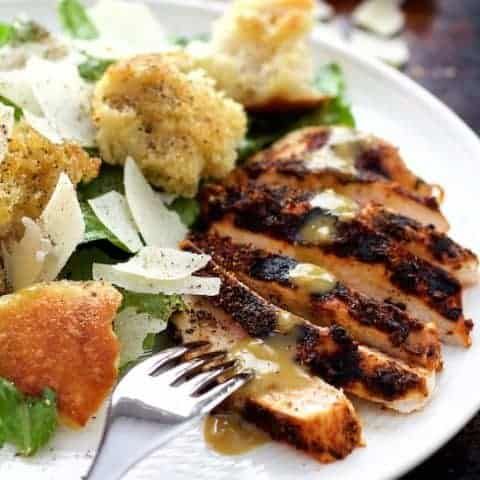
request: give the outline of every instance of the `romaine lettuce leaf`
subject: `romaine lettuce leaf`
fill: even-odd
[[[89,17],[86,10],[79,0],[60,0],[58,7],[58,12],[61,24],[64,29],[71,37],[86,40],[96,39],[99,35],[99,32]]]
[[[1,95],[0,96],[0,103],[14,108],[14,113],[15,121],[19,121],[23,116],[23,111],[21,107],[20,107],[9,99]]]
[[[87,201],[114,190],[124,195],[123,178],[123,169],[120,167],[115,167],[103,164],[99,176],[87,184],[82,184],[78,186],[77,191],[85,223],[85,235],[84,242],[91,242],[101,240],[106,240],[122,250],[129,251],[104,225],[97,217],[90,206]]]
[[[80,64],[78,66],[79,73],[82,78],[89,82],[97,82],[103,75],[109,66],[116,62],[115,60],[103,59],[96,58],[90,55],[88,55],[84,61]]]
[[[32,455],[49,441],[57,427],[57,413],[55,393],[49,389],[45,389],[40,397],[27,396],[22,393],[10,382],[0,377],[0,446],[6,443],[14,444],[19,454],[27,456]]]
[[[14,35],[14,29],[12,25],[4,22],[0,22],[0,47],[4,46],[10,43]]]
[[[181,220],[187,227],[191,227],[195,223],[199,216],[200,212],[200,207],[198,202],[195,198],[178,197],[169,205],[167,205],[168,208],[175,211],[179,215]]]
[[[94,179],[88,183],[80,184],[77,189],[80,201],[85,201],[99,196],[112,191],[116,191],[124,195],[125,193],[123,183],[123,168],[108,165],[103,162],[99,175]]]
[[[326,125],[342,125],[350,127],[355,127],[355,121],[349,104],[345,96],[345,82],[341,68],[336,64],[332,63],[323,66],[318,70],[315,80],[316,87],[321,92],[331,96],[330,100],[320,107],[306,112],[286,114],[280,117],[277,115],[273,116],[266,114],[250,114],[248,132],[245,140],[238,150],[239,160],[243,160],[269,145],[289,132],[305,126]]]
[[[180,311],[184,309],[184,303],[180,295],[169,295],[159,294],[155,295],[151,294],[145,294],[128,291],[119,288],[123,296],[123,301],[121,306],[121,310],[130,307],[136,308],[137,313],[146,313],[158,318],[162,319],[166,322],[174,312]]]
[[[37,42],[49,37],[49,32],[37,23],[30,20],[24,20],[20,18],[15,20],[12,24],[0,22],[0,47],[9,44],[16,45],[31,42]]]

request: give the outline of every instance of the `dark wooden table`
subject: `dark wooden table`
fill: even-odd
[[[407,16],[407,34],[412,56],[405,72],[441,99],[471,126],[476,132],[480,134],[480,0],[407,0],[404,5]],[[450,442],[422,465],[405,476],[402,480],[480,480],[480,413]],[[347,13],[357,2],[351,0],[333,1],[329,3]],[[472,379],[472,382],[479,382],[480,389],[480,379]]]

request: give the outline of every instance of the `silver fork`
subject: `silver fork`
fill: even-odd
[[[144,457],[187,428],[202,416],[210,411],[248,381],[253,375],[249,372],[234,373],[235,361],[225,361],[226,352],[214,352],[202,353],[202,349],[208,346],[208,342],[192,342],[160,352],[135,366],[120,380],[111,397],[102,439],[93,462],[85,478],[89,480],[117,480]],[[221,383],[217,381],[228,374],[231,375]]]

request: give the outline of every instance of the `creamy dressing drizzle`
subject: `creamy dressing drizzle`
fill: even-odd
[[[337,279],[330,272],[319,266],[308,263],[298,263],[289,273],[289,279],[293,284],[305,289],[310,293],[319,295],[328,293],[334,288],[337,283]]]
[[[310,244],[323,244],[331,242],[335,238],[337,220],[346,221],[353,219],[359,210],[359,206],[356,202],[349,198],[338,194],[331,189],[327,189],[313,196],[310,201],[311,207],[321,209],[317,214],[313,214],[301,228],[299,232],[299,239]]]
[[[232,355],[240,360],[244,368],[253,369],[256,374],[255,379],[241,389],[237,394],[249,397],[258,397],[280,391],[284,392],[301,389],[311,384],[311,378],[295,363],[296,345],[294,330],[289,335],[275,334],[265,340],[249,338],[239,342],[232,350]],[[232,412],[228,412],[208,417],[204,424],[204,437],[210,448],[219,453],[227,455],[234,455],[247,452],[269,441],[269,436],[243,420],[236,414]],[[290,324],[295,326],[295,321]]]
[[[357,173],[355,166],[355,160],[364,147],[365,134],[360,133],[352,129],[341,127],[332,128],[328,141],[320,148],[308,154],[306,161],[306,167],[313,172],[327,169],[336,170],[346,174],[353,175]]]

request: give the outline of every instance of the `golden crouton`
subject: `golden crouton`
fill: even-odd
[[[246,131],[246,117],[241,106],[214,89],[214,81],[206,76],[203,71],[196,69],[190,56],[182,51],[167,54],[144,55],[121,61],[111,66],[96,87],[93,100],[93,117],[98,130],[97,141],[104,160],[113,164],[123,164],[128,156],[133,157],[151,183],[168,191],[188,196],[195,196],[201,176],[220,178],[224,176],[233,168],[237,155],[235,150]]]
[[[217,86],[250,110],[263,110],[268,111],[297,109],[314,106],[323,101],[324,97],[314,87],[314,68],[312,52],[308,44],[308,37],[313,25],[314,0],[236,0],[214,26],[211,43],[205,45],[200,42],[195,42],[188,48],[197,61],[198,65],[205,69],[217,82]]]
[[[39,216],[46,205],[56,185],[59,176],[61,172],[67,173],[72,183],[76,184],[82,181],[88,181],[97,176],[100,164],[100,159],[90,158],[86,152],[76,144],[66,143],[59,145],[54,144],[38,133],[24,122],[19,122],[15,127],[9,143],[8,153],[0,164],[0,238],[4,238],[12,234],[19,236],[24,231],[20,219],[25,216],[35,219]]]
[[[108,394],[117,379],[118,342],[112,330],[112,322],[122,299],[121,294],[109,285],[99,282],[75,282],[62,281],[45,284],[40,284],[0,298],[0,376],[9,379],[24,393],[37,395],[48,386],[56,392],[60,417],[67,425],[82,427],[97,410]]]

